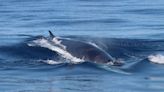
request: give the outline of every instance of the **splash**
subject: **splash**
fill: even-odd
[[[148,56],[148,58],[151,62],[159,64],[164,64],[164,55],[158,54],[154,55],[152,55]]]
[[[50,41],[44,38],[40,38],[42,39],[33,40],[32,43],[28,43],[28,46],[39,46],[45,48],[47,48],[53,51],[58,53],[59,55],[65,59],[67,59],[65,60],[69,63],[75,63],[73,64],[84,62],[84,60],[79,58],[75,57],[71,54],[65,49],[63,49],[67,47],[64,47],[61,43],[61,42],[56,39],[54,40],[53,38],[52,42],[53,40],[53,43]],[[50,61],[51,62],[47,61],[50,63],[54,63]]]

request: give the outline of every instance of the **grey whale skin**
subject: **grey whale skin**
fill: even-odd
[[[93,45],[82,41],[70,39],[62,38],[58,38],[56,39],[60,40],[62,45],[66,46],[66,49],[69,53],[78,58],[85,59],[83,60],[88,61],[99,64],[107,64],[116,66],[120,66],[124,64],[123,63],[114,59],[112,56],[103,50]],[[51,31],[49,31],[49,35],[50,35],[49,39],[51,42],[54,37],[55,37]]]

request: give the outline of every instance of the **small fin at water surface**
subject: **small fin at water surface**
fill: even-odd
[[[53,39],[55,37],[53,33],[49,30],[49,34],[51,39]]]

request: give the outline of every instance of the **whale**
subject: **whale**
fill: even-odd
[[[66,60],[62,60],[63,58],[69,61],[75,61],[75,63],[81,62],[85,61],[98,64],[117,66],[121,66],[125,64],[119,60],[118,60],[113,57],[103,49],[99,47],[96,43],[91,42],[78,39],[76,39],[69,37],[59,36],[55,36],[50,30],[49,32],[49,36],[43,36],[41,35],[37,36],[33,36],[29,38],[21,43],[17,43],[10,46],[0,46],[0,52],[2,52],[4,56],[8,57],[9,54],[11,58],[12,57],[16,60],[27,60],[47,60],[61,61],[65,61]],[[62,59],[60,60],[60,57],[62,57]],[[47,50],[48,49],[50,50]]]
[[[58,51],[60,50],[59,54],[63,54],[62,55],[68,52],[71,55],[73,55],[69,58],[75,57],[82,60],[92,62],[98,64],[106,64],[115,66],[119,66],[123,65],[123,63],[119,61],[118,61],[112,57],[109,53],[105,52],[106,51],[100,48],[95,44],[91,43],[78,40],[66,38],[60,37],[55,36],[50,30],[49,32],[49,36],[43,39],[46,39],[49,43],[49,45],[47,44],[41,43],[42,47],[45,47],[49,46],[50,44],[56,46],[54,47],[58,47]],[[42,45],[44,44],[44,46]],[[55,51],[57,51],[56,49]],[[64,57],[66,57],[65,55]]]

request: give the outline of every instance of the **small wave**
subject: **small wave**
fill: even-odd
[[[148,56],[148,58],[151,62],[159,64],[164,64],[164,55],[158,54],[154,55],[152,55]]]
[[[64,63],[63,62],[51,60],[38,60],[41,62],[51,65],[56,65]]]
[[[47,48],[58,53],[60,55],[65,59],[67,60],[65,61],[71,61],[68,63],[76,63],[74,64],[83,62],[85,61],[79,58],[75,57],[68,52],[64,49],[63,49],[60,47],[64,45],[60,44],[60,42],[56,44],[54,44],[47,40],[48,39],[40,38],[42,39],[33,40],[32,43],[29,43],[28,46],[38,46],[42,47]],[[59,44],[61,45],[58,45]]]
[[[128,72],[127,72],[121,69],[121,68],[109,66],[107,65],[99,65],[97,66],[107,71],[110,71],[121,74],[130,75],[132,73]]]

